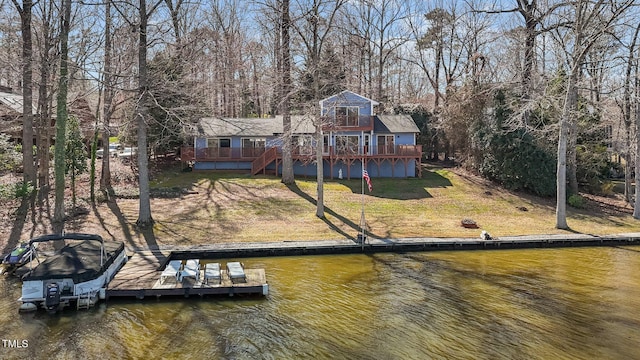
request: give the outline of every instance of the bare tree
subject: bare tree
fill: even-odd
[[[640,164],[640,101],[637,100],[640,99],[640,67],[637,63],[637,60],[640,56],[636,56],[635,77],[634,85],[636,101],[635,102],[635,133],[636,137],[635,142],[636,142],[635,173],[635,196],[633,217],[636,219],[640,219],[640,194],[639,190]]]
[[[63,224],[65,215],[64,204],[65,178],[65,150],[66,128],[66,121],[68,116],[67,107],[68,77],[68,43],[70,27],[71,7],[71,0],[63,0],[62,5],[61,30],[60,33],[60,59],[59,88],[57,98],[56,139],[54,160],[55,184],[54,223],[60,224],[59,232],[63,231]]]
[[[638,60],[635,56],[637,42],[640,30],[640,25],[638,25],[635,30],[628,48],[628,56],[626,60],[626,66],[623,87],[623,97],[622,102],[618,104],[621,110],[625,131],[625,139],[624,152],[626,160],[625,165],[625,183],[624,192],[625,200],[629,203],[633,203],[632,198],[632,167],[631,156],[633,151],[631,138],[632,136],[632,120],[635,109],[632,105],[632,91],[636,90],[631,88],[634,81],[634,66]],[[636,123],[634,118],[633,123]]]
[[[35,39],[39,44],[38,48],[40,52],[39,56],[40,60],[40,80],[38,86],[38,106],[37,136],[36,140],[38,163],[38,174],[39,196],[41,200],[48,195],[49,190],[50,158],[50,133],[51,113],[52,111],[50,105],[51,99],[50,82],[56,73],[54,64],[55,62],[55,51],[56,44],[54,19],[56,14],[53,4],[49,2],[38,2],[40,10],[41,23],[40,28],[40,36]]]
[[[600,38],[610,33],[615,22],[635,2],[631,0],[618,2],[580,0],[570,3],[566,17],[570,19],[568,33],[572,40],[572,44],[565,44],[568,53],[567,63],[569,70],[567,75],[566,92],[560,124],[557,159],[556,227],[560,229],[569,229],[566,218],[567,173],[568,146],[570,142],[570,130],[575,127],[578,101],[578,78],[582,64],[587,54]]]
[[[24,172],[23,177],[24,182],[28,184],[33,184],[36,180],[36,172],[34,163],[33,142],[33,137],[34,133],[33,126],[33,104],[32,79],[33,75],[32,62],[33,58],[32,39],[32,14],[33,0],[23,0],[22,5],[16,0],[12,0],[13,3],[20,15],[21,21],[22,43],[22,80],[23,112],[22,116],[23,126],[22,141],[23,163]]]
[[[338,86],[328,74],[332,71],[341,71],[336,68],[336,62],[329,65],[323,64],[322,56],[328,46],[330,35],[334,28],[335,19],[345,2],[341,0],[335,1],[313,0],[305,7],[300,8],[299,21],[294,23],[294,27],[304,47],[303,53],[306,58],[303,77],[308,80],[304,84],[310,86],[310,89],[303,89],[302,93],[309,94],[304,100],[310,104],[307,108],[307,114],[311,114],[315,128],[315,153],[317,180],[317,193],[316,216],[324,219],[324,176],[323,151],[324,147],[323,138],[323,122],[318,105],[321,97],[327,94],[327,88],[334,89]],[[322,76],[329,78],[324,82]],[[333,59],[324,59],[329,62]]]
[[[114,86],[114,77],[112,63],[112,27],[111,0],[106,0],[105,5],[104,49],[103,82],[103,99],[102,120],[102,146],[103,150],[102,167],[100,185],[101,190],[108,195],[110,193],[111,183],[110,158],[109,139],[111,135],[110,130],[110,120],[114,110],[114,103],[113,105],[115,91]]]
[[[140,228],[149,228],[153,223],[153,219],[151,213],[148,160],[147,141],[147,121],[150,115],[149,113],[150,99],[148,84],[149,83],[147,62],[148,42],[147,35],[149,18],[161,3],[161,0],[152,5],[148,12],[147,7],[146,0],[139,0],[139,22],[138,33],[139,37],[138,52],[138,101],[136,102],[137,134],[139,183],[139,214],[136,223]]]
[[[21,21],[8,6],[0,6],[0,34],[2,34],[3,40],[0,44],[0,85],[6,86],[11,89],[17,89],[21,83],[21,51],[20,34]]]
[[[280,55],[282,67],[281,72],[282,81],[281,84],[281,99],[280,106],[283,119],[283,126],[282,163],[282,183],[291,185],[295,183],[293,168],[292,151],[291,102],[292,85],[291,80],[290,31],[291,24],[290,15],[290,7],[289,0],[281,0],[280,5],[280,14],[281,18],[280,25],[280,37],[281,41],[280,48]]]

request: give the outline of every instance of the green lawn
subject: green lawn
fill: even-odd
[[[178,242],[201,243],[212,241],[263,241],[331,239],[356,237],[359,228],[363,199],[367,225],[372,237],[478,237],[481,230],[486,230],[494,236],[563,233],[555,228],[555,200],[514,194],[473,176],[460,176],[446,169],[433,168],[424,171],[421,179],[372,178],[373,192],[361,195],[361,179],[341,180],[325,180],[325,219],[315,217],[316,181],[311,178],[297,179],[295,186],[286,186],[277,178],[270,176],[252,176],[237,173],[165,171],[156,175],[151,187],[160,188],[182,188],[191,192],[180,199],[154,199],[152,207],[156,223],[156,235],[160,242],[172,242],[170,238],[181,238]],[[640,223],[627,214],[606,212],[594,207],[585,210],[569,209],[569,224],[576,233],[607,234],[640,231]],[[461,226],[462,218],[470,218],[476,221],[481,229],[466,229]]]

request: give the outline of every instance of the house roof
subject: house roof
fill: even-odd
[[[23,125],[22,117],[23,95],[5,92],[0,92],[0,132],[10,134],[15,137],[21,137]],[[82,97],[78,97],[68,103],[68,113],[78,118],[83,136],[90,138],[93,134],[96,122],[96,118],[86,98]],[[56,119],[55,109],[55,105],[52,110],[52,119]],[[33,105],[33,114],[37,115],[37,107]],[[51,136],[54,137],[55,131],[50,131]]]
[[[405,114],[399,115],[377,115],[374,125],[376,133],[419,133],[420,131],[414,121],[409,115]]]
[[[343,97],[343,98],[347,98],[349,96],[353,96],[358,97],[366,101],[366,102],[370,102],[372,106],[375,106],[380,104],[376,101],[363,96],[348,90],[344,90],[344,91],[321,100],[320,101],[320,106],[322,107],[324,103],[330,101],[331,99]]]
[[[202,118],[197,125],[197,134],[203,136],[244,136],[263,137],[272,136],[283,133],[283,116],[277,116],[273,118]],[[315,129],[312,118],[301,116],[291,116],[293,134],[303,134],[314,133]]]
[[[0,92],[0,104],[7,108],[20,114],[22,114],[23,110],[22,108],[23,104],[23,96],[19,94],[10,93],[6,92]],[[35,114],[38,110],[33,106],[33,113]]]

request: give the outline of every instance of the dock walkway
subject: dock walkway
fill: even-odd
[[[168,246],[163,246],[161,250],[171,252],[173,259],[202,258],[234,258],[276,256],[316,255],[394,252],[458,250],[542,248],[592,246],[617,246],[640,245],[640,233],[628,233],[602,236],[585,234],[565,234],[543,235],[509,236],[485,240],[478,238],[409,238],[390,239],[368,237],[363,245],[350,239],[338,240],[264,242],[228,243],[217,243],[190,247]]]

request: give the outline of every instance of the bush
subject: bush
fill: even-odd
[[[0,172],[16,171],[22,166],[22,161],[21,146],[17,146],[9,142],[9,136],[6,134],[0,134]]]
[[[573,194],[569,196],[568,200],[568,204],[572,207],[580,209],[584,208],[586,204],[585,205],[585,200],[582,196],[575,194]]]
[[[13,184],[0,184],[0,199],[8,199],[21,198],[29,196],[33,193],[34,189],[33,185],[28,183],[21,182]]]
[[[611,173],[614,163],[611,162],[606,146],[595,144],[585,144],[577,147],[576,155],[578,164],[576,176],[582,190],[592,194],[603,194],[606,190],[606,182]]]
[[[513,129],[503,125],[510,115],[504,93],[498,92],[494,99],[494,117],[484,122],[479,122],[473,132],[474,136],[473,141],[477,148],[477,163],[476,168],[482,176],[498,183],[511,190],[522,190],[540,196],[554,196],[556,189],[556,160],[554,151],[543,141],[535,138],[525,128]]]

